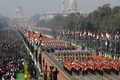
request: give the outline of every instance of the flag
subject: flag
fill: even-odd
[[[34,38],[33,33],[27,32],[25,35],[27,38],[32,39]]]
[[[90,32],[90,36],[92,36],[92,32]]]
[[[40,46],[41,42],[40,38],[38,37],[37,36],[34,40],[34,44],[38,46]]]
[[[93,37],[95,37],[95,33],[93,33]]]
[[[89,32],[88,30],[88,36],[92,35],[91,34],[90,30]]]
[[[104,37],[104,35],[105,34],[101,33],[101,37]]]
[[[96,35],[96,39],[100,38],[99,37],[98,32]]]
[[[106,33],[106,37],[109,38],[110,36],[110,35],[107,31]]]
[[[42,41],[42,35],[39,33],[35,33],[34,36],[34,44],[38,46],[39,47],[41,45]]]
[[[82,31],[80,31],[79,36],[82,36]]]
[[[83,34],[84,37],[86,35],[86,31],[84,31]]]

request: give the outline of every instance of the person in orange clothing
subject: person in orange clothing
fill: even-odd
[[[87,76],[88,73],[87,66],[83,65],[82,68],[82,74],[84,77],[85,73]]]

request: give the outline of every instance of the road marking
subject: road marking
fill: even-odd
[[[47,60],[48,58],[50,62],[59,69],[65,77],[69,80],[72,80],[67,76],[66,75],[64,72],[62,72],[62,70],[58,68],[58,66],[54,64],[45,54],[42,54],[46,57],[47,57]]]
[[[120,80],[120,78],[119,75],[115,75],[115,73],[111,73],[112,75],[118,78],[119,78],[119,80]]]

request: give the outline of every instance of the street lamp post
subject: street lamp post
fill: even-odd
[[[41,71],[42,69],[42,52],[40,50],[39,56],[39,60]]]
[[[38,46],[37,45],[37,50],[39,47],[40,52],[38,56],[39,64],[40,62],[41,69],[42,71],[42,53],[41,48],[42,38],[42,34],[40,32],[39,39],[40,37],[40,42]]]

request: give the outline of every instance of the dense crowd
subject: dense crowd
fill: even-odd
[[[22,54],[21,56],[20,50],[21,50],[25,47],[21,45],[18,44],[21,44],[21,39],[17,36],[19,36],[18,33],[14,32],[16,31],[10,30],[3,30],[5,31],[0,31],[0,78],[9,79],[11,78],[11,76],[15,78],[16,77],[16,73],[20,72],[24,72],[23,59]]]
[[[26,54],[26,49],[18,32],[14,30],[3,30],[5,31],[0,31],[0,80],[3,78],[6,80],[8,80],[9,78],[9,80],[13,77],[14,78],[16,78],[17,73],[23,73],[25,72],[24,65],[24,61]],[[32,73],[36,74],[35,72],[34,65],[33,63],[28,62],[28,70],[30,74],[34,74]],[[32,61],[31,59],[30,61]]]

